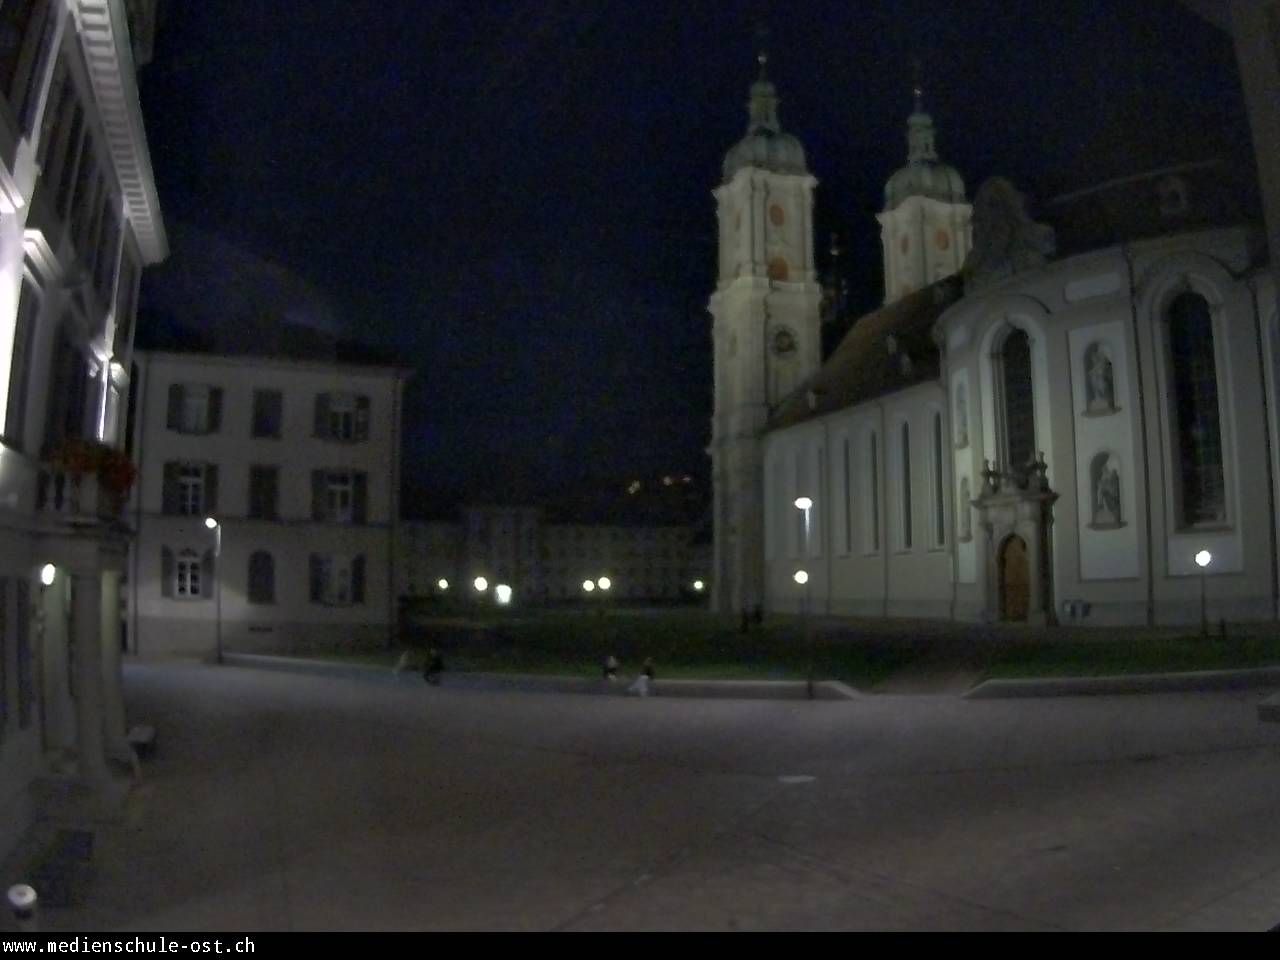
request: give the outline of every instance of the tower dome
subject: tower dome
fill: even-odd
[[[910,197],[919,196],[950,203],[966,203],[963,178],[955,168],[939,160],[935,143],[935,131],[932,117],[922,109],[922,90],[918,85],[915,90],[915,109],[908,119],[908,164],[895,172],[886,184],[885,199],[885,211],[893,210]]]
[[[748,105],[749,121],[747,134],[727,152],[723,167],[723,178],[727,183],[739,170],[750,167],[786,174],[807,174],[805,151],[799,140],[781,130],[777,108],[779,100],[775,86],[766,76],[767,56],[762,52],[758,57],[760,75],[751,87]]]

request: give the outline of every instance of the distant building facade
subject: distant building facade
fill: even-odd
[[[134,386],[130,374],[136,304],[141,270],[167,256],[167,248],[138,98],[136,68],[149,60],[155,3],[110,0],[6,0],[0,6],[0,599],[0,860],[37,815],[34,786],[43,779],[71,785],[92,803],[117,794],[111,783],[131,768],[121,683],[121,587],[131,532],[120,516],[133,471],[122,449],[124,413]]]
[[[132,443],[141,470],[131,511],[138,533],[130,563],[130,649],[142,655],[208,655],[216,649],[219,618],[224,649],[281,651],[350,644],[367,646],[388,642],[395,619],[394,529],[399,509],[401,397],[408,371],[395,366],[359,366],[288,359],[140,351],[137,362],[138,396]]]
[[[458,522],[403,522],[399,536],[400,594],[410,597],[436,596],[450,592],[470,598],[477,577],[483,577],[491,588],[501,582],[512,587],[515,602],[541,604],[585,600],[584,581],[610,580],[609,595],[623,602],[671,602],[699,597],[695,583],[709,584],[710,545],[701,543],[694,524],[671,517],[628,515],[624,508],[605,516],[575,518],[537,507],[479,505],[461,508]]]

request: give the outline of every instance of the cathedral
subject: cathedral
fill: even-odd
[[[943,161],[919,89],[906,126],[906,164],[888,178],[880,221],[885,294],[883,306],[859,319],[825,360],[821,348],[823,291],[814,258],[814,189],[802,144],[779,123],[778,96],[761,58],[761,74],[750,90],[747,134],[727,152],[716,197],[719,228],[719,277],[710,301],[714,347],[714,410],[711,447],[714,493],[713,606],[722,612],[811,610],[822,615],[1105,625],[1199,623],[1204,609],[1212,620],[1263,620],[1277,617],[1280,451],[1276,405],[1280,358],[1277,300],[1257,211],[1234,201],[1215,162],[1167,164],[1045,202],[1043,224],[1031,216],[1026,198],[1006,178],[990,178],[969,197],[961,174]]]

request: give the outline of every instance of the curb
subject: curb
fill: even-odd
[[[612,684],[598,679],[563,676],[468,672],[444,674],[442,688],[458,690],[503,690],[517,692],[626,696],[629,681],[620,680]],[[655,681],[651,696],[711,699],[783,700],[805,700],[807,685],[805,681],[754,681],[672,679]],[[224,654],[224,665],[316,675],[344,676],[395,684],[421,681],[417,670],[398,673],[385,667],[255,654]],[[814,684],[816,700],[829,702],[861,699],[864,695],[840,681],[819,681]]]
[[[1072,677],[1029,679],[995,679],[984,681],[963,695],[964,699],[1000,699],[1179,692],[1238,690],[1280,686],[1280,666],[1253,669],[1089,677]]]
[[[1280,722],[1280,694],[1276,694],[1261,703],[1258,708],[1259,720],[1266,722]]]

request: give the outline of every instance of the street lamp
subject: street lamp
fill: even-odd
[[[46,587],[52,586],[55,581],[56,575],[56,567],[51,563],[47,563],[41,568],[40,575],[40,580],[42,585]]]
[[[1207,615],[1206,592],[1207,570],[1212,561],[1212,554],[1207,550],[1201,550],[1195,556],[1195,561],[1201,570],[1201,616],[1202,638],[1208,639],[1209,629]]]
[[[804,570],[798,570],[795,575],[795,582],[804,587],[803,610],[803,624],[808,660],[807,694],[809,699],[814,699],[814,646],[810,619],[811,593],[808,573]],[[812,499],[806,496],[800,496],[794,502],[795,507],[804,513],[804,554],[807,558],[811,554],[810,543]]]
[[[210,516],[205,518],[205,525],[207,529],[215,533],[215,594],[216,616],[216,663],[223,664],[222,621],[221,596],[221,567],[220,558],[222,534],[222,526],[214,517]]]
[[[595,590],[596,586],[593,580],[585,580],[582,585],[582,589],[589,594]]]
[[[693,587],[694,591],[700,593],[704,591],[705,587],[705,582],[699,579],[693,582]]]
[[[598,587],[601,591],[608,592],[612,585],[612,580],[606,576],[598,579],[597,584]]]
[[[437,581],[437,586],[440,591],[444,592],[448,590],[450,585],[448,579],[442,578]]]
[[[495,592],[496,602],[500,605],[508,605],[512,597],[512,588],[506,584],[498,584],[495,588]]]
[[[489,585],[487,579],[482,576],[477,576],[473,582],[473,586],[477,593],[481,593],[482,594],[487,591]]]

